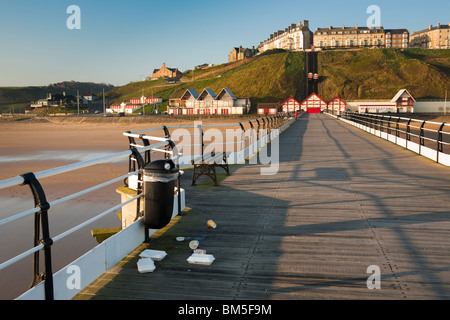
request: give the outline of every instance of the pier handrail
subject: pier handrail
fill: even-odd
[[[47,211],[60,204],[120,181],[125,181],[132,176],[142,177],[143,171],[143,164],[150,162],[150,154],[156,153],[160,154],[165,158],[171,158],[180,169],[179,159],[183,156],[178,150],[170,134],[168,129],[181,128],[192,128],[192,126],[163,126],[134,132],[128,131],[123,134],[129,138],[129,150],[85,161],[75,163],[35,173],[27,173],[20,176],[0,181],[0,190],[7,188],[24,185],[30,186],[35,202],[35,207],[0,220],[0,226],[4,226],[12,222],[34,214],[35,218],[35,243],[33,247],[5,261],[0,264],[0,271],[27,257],[34,254],[34,269],[33,280],[30,288],[42,283],[45,287],[45,298],[49,300],[54,299],[53,277],[51,257],[51,246],[56,242],[100,219],[143,197],[142,186],[137,188],[137,195],[96,215],[89,219],[55,236],[50,237]],[[119,160],[127,157],[129,161],[128,173],[97,185],[55,200],[51,202],[47,202],[44,189],[39,181],[44,178],[50,178],[57,175],[103,163]],[[257,149],[270,140],[269,133],[273,130],[286,127],[288,121],[281,121],[287,119],[285,114],[265,117],[232,124],[216,125],[206,125],[200,126],[201,131],[192,133],[193,136],[200,136],[209,135],[202,128],[220,127],[221,128],[232,127],[239,128],[234,132],[242,137],[230,143],[236,144],[240,152],[244,151],[245,143],[258,143]],[[39,272],[39,250],[44,251],[44,272]],[[180,201],[180,178],[181,170],[176,186],[178,194],[178,211],[181,207]],[[160,129],[165,131],[164,137],[151,135],[151,132]],[[200,147],[205,145],[202,137]],[[137,210],[139,211],[139,201],[137,201]],[[211,143],[208,145],[213,145],[221,143]],[[245,134],[250,131],[250,136]],[[145,160],[141,154],[145,154]],[[194,142],[193,146],[198,146]]]
[[[219,124],[207,125],[201,124],[199,128],[201,130],[190,133],[190,136],[202,138],[209,135],[214,135],[202,129],[204,128],[239,128],[233,133],[237,135],[241,134],[241,140],[228,142],[230,141],[208,143],[207,146],[230,145],[235,144],[242,151],[246,143],[252,144],[253,142],[258,141],[264,136],[269,134],[272,129],[280,127],[283,120],[287,118],[288,114],[282,113],[274,115],[270,115],[254,119],[228,124]],[[135,139],[141,139],[145,146],[145,140],[155,139],[155,136],[151,135],[151,132],[157,130],[163,130],[166,138],[170,137],[170,138],[182,136],[178,134],[170,132],[170,129],[194,128],[192,125],[181,125],[179,126],[163,126],[124,132],[124,135],[130,138],[130,146],[140,146]],[[194,143],[182,146],[184,147],[203,147],[205,146],[203,138]]]
[[[138,193],[136,196],[113,207],[53,237],[44,236],[36,241],[40,236],[40,228],[49,230],[48,222],[47,211],[54,206],[76,198],[140,173],[143,169],[136,170],[97,185],[69,195],[51,202],[46,202],[45,192],[39,182],[39,179],[48,178],[61,174],[95,165],[118,160],[129,157],[137,152],[146,152],[151,150],[159,153],[161,147],[174,144],[171,140],[166,138],[153,139],[159,143],[142,147],[131,149],[127,151],[109,155],[35,173],[28,173],[21,176],[0,181],[0,189],[29,184],[35,199],[35,207],[25,211],[0,220],[0,226],[2,226],[33,214],[42,216],[46,216],[46,221],[39,221],[39,226],[35,225],[35,246],[5,261],[0,264],[0,271],[29,256],[35,254],[35,259],[34,264],[37,271],[33,276],[33,280],[30,288],[35,286],[41,282],[45,282],[46,290],[45,288],[46,299],[53,300],[53,290],[51,278],[53,278],[50,254],[50,248],[55,242],[59,241],[86,226],[120,209],[130,203],[142,197],[143,193]],[[44,270],[43,274],[39,273],[38,267],[39,263],[37,253],[41,250],[48,250],[44,255]],[[173,156],[179,157],[175,146],[170,153]],[[29,176],[32,177],[33,183],[27,181]]]
[[[450,166],[450,134],[450,123],[424,120],[391,115],[367,113],[362,113],[344,112],[339,117],[345,121],[349,121],[370,131],[377,136],[384,138],[393,142],[427,157],[437,162]],[[412,141],[413,137],[417,142]],[[393,141],[392,137],[396,138]]]

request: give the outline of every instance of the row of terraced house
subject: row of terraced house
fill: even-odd
[[[314,47],[324,49],[355,48],[395,48],[402,49],[410,47],[414,48],[437,49],[450,49],[450,22],[447,26],[439,23],[435,27],[431,25],[426,29],[420,31],[414,32],[410,35],[408,29],[386,29],[382,26],[373,28],[356,26],[352,27],[343,26],[339,27],[318,28],[314,34]]]
[[[290,51],[303,51],[313,49],[326,50],[368,48],[393,48],[402,49],[410,47],[414,48],[437,49],[450,49],[450,24],[443,24],[439,23],[435,26],[431,25],[427,28],[410,34],[409,30],[405,28],[395,29],[385,29],[384,26],[374,27],[349,26],[335,27],[331,26],[324,28],[316,28],[314,33],[309,30],[309,20],[305,20],[296,24],[292,24],[283,30],[279,30],[271,34],[267,40],[260,42],[259,47],[250,49],[241,47],[233,49],[229,55],[228,61],[231,62],[248,58],[271,49],[282,49]]]

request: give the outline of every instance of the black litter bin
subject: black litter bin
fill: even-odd
[[[165,160],[159,160],[152,162],[144,167],[143,171],[144,213],[143,220],[146,227],[150,229],[160,229],[166,226],[170,221],[173,213],[174,193],[174,188],[179,174],[179,170],[171,159],[167,159]]]

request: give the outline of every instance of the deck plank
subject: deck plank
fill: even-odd
[[[186,170],[183,186],[186,190],[186,202],[190,209],[167,231],[149,244],[143,244],[78,295],[74,299],[144,299],[155,300],[260,299],[267,300],[340,299],[450,299],[450,236],[450,178],[449,169],[392,144],[332,118],[320,114],[305,116],[298,120],[279,137],[280,163],[277,175],[260,175],[261,165],[230,165],[232,175],[223,179],[218,187],[209,186],[207,180],[199,179],[197,188],[190,186],[190,170]],[[201,247],[217,259],[209,266],[191,265],[186,260],[191,253],[187,242],[176,242],[178,235],[198,239]],[[153,273],[139,274],[136,265],[139,253],[146,248],[164,250],[169,254],[163,261],[155,262],[156,269]],[[368,277],[367,268],[372,265],[380,266],[381,273],[381,290],[368,290],[366,283]],[[217,229],[209,229],[205,223],[212,218],[217,224]]]

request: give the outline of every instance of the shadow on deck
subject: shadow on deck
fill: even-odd
[[[276,175],[261,175],[260,170],[264,165],[230,165],[231,176],[220,175],[220,186],[215,187],[207,177],[200,179],[196,187],[190,186],[192,170],[185,170],[182,184],[186,191],[186,203],[189,208],[184,215],[175,219],[169,228],[149,244],[143,244],[78,295],[74,299],[145,299],[150,300],[265,299],[448,299],[450,295],[450,258],[448,254],[450,219],[450,177],[448,169],[405,150],[324,115],[304,115],[279,137],[279,167]],[[153,273],[141,274],[137,271],[138,254],[146,248],[166,251],[168,255],[164,260],[155,263],[156,269]],[[209,266],[189,264],[186,260],[192,252],[188,245],[189,239],[198,239],[201,248],[214,255],[215,261]],[[381,272],[381,290],[367,289],[368,266],[377,265]],[[208,229],[206,222],[212,218],[217,224],[217,229]],[[176,241],[179,236],[187,237],[184,242]]]

